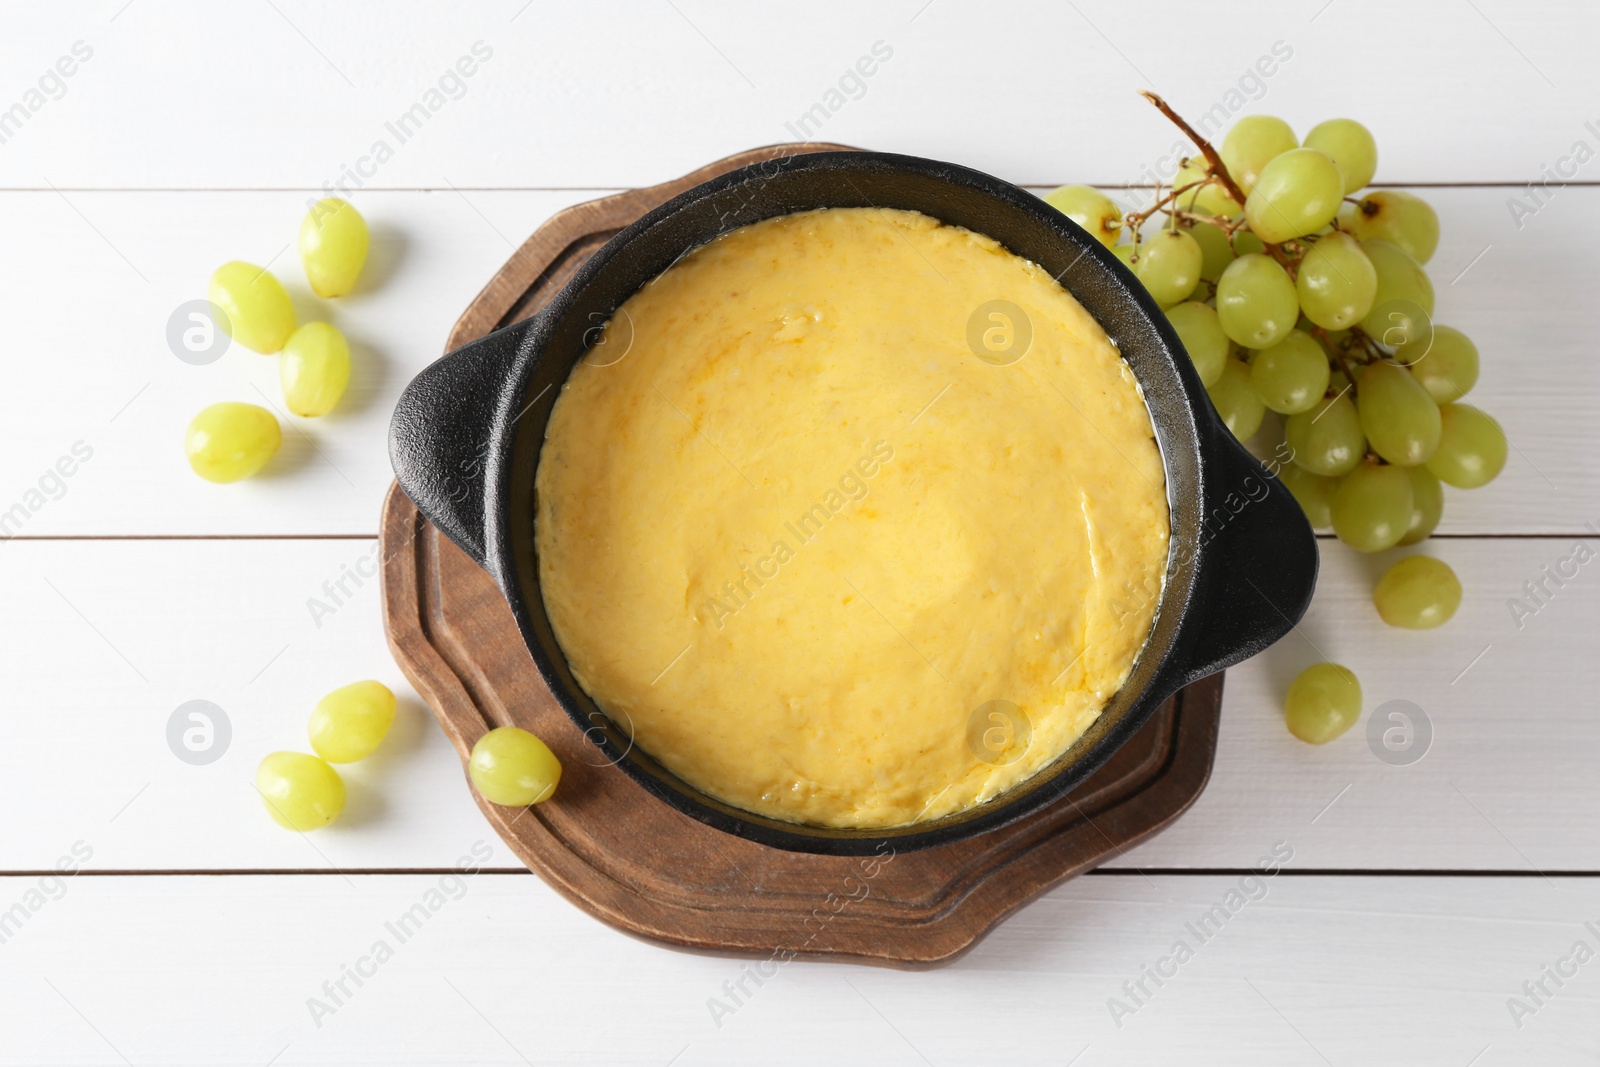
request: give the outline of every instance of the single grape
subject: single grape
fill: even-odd
[[[1386,318],[1391,325],[1376,340],[1387,345],[1391,349],[1394,361],[1404,366],[1409,366],[1423,359],[1432,348],[1438,327],[1417,307],[1403,301],[1390,303],[1384,311],[1373,317]]]
[[[338,773],[324,759],[298,752],[280,751],[269,754],[261,761],[256,772],[255,785],[269,814],[280,825],[302,833],[329,825],[339,816],[345,804],[346,792],[344,784]]]
[[[1438,446],[1441,434],[1441,420],[1438,405],[1407,369],[1391,362],[1380,360],[1366,366],[1359,376],[1357,404],[1364,433],[1372,450],[1389,463],[1404,466],[1414,466],[1426,462]]]
[[[329,197],[314,204],[302,222],[299,233],[299,248],[308,281],[316,295],[327,298],[343,296],[353,289],[367,257],[370,239],[367,224],[358,211],[345,200]]]
[[[1263,254],[1247,254],[1241,256],[1226,268],[1217,284],[1216,304],[1221,326],[1230,339],[1247,348],[1263,349],[1281,342],[1294,327],[1299,315],[1299,307],[1294,282],[1278,263]]]
[[[1215,310],[1206,304],[1192,301],[1178,304],[1166,310],[1167,317],[1183,344],[1203,384],[1209,387],[1221,376],[1230,351],[1230,342],[1222,330]]]
[[[1322,399],[1329,380],[1329,364],[1324,350],[1318,341],[1302,331],[1292,330],[1281,342],[1257,353],[1251,364],[1251,385],[1256,394],[1268,408],[1286,415],[1308,410]]]
[[[310,719],[308,731],[313,750],[328,763],[349,763],[364,759],[375,751],[389,732],[395,716],[396,699],[393,693],[379,681],[365,680],[346,685],[327,694],[317,704]]]
[[[1134,268],[1136,274],[1157,302],[1164,308],[1183,301],[1192,293],[1199,282],[1203,258],[1201,247],[1191,235],[1180,230],[1163,229],[1143,242],[1139,259]]]
[[[1430,280],[1420,264],[1395,244],[1381,239],[1367,239],[1360,244],[1376,271],[1377,285],[1371,310],[1364,316],[1360,324],[1371,337],[1392,348],[1403,346],[1409,339],[1425,335],[1430,328],[1434,305],[1434,291]]]
[[[1438,216],[1433,208],[1422,198],[1403,190],[1377,190],[1364,197],[1355,205],[1346,205],[1340,216],[1340,226],[1364,241],[1375,238],[1393,242],[1421,265],[1427,263],[1436,250],[1440,233]]]
[[[1247,199],[1245,213],[1250,229],[1266,242],[1277,243],[1315,233],[1335,219],[1343,200],[1344,179],[1336,163],[1324,153],[1310,148],[1298,148],[1283,153],[1270,161],[1260,173]]]
[[[324,416],[334,408],[345,391],[350,377],[350,353],[347,341],[337,328],[326,322],[312,322],[299,327],[287,340],[280,358],[280,380],[287,406],[294,414],[306,417]]]
[[[561,776],[561,764],[555,755],[540,738],[518,727],[499,727],[488,732],[474,745],[469,762],[470,777],[480,794],[491,803],[514,807],[523,807],[545,801],[554,791]]]
[[[1230,195],[1221,181],[1211,181],[1179,194],[1178,202],[1185,210],[1214,215],[1233,216],[1242,211],[1243,206]],[[1172,183],[1173,190],[1179,190],[1206,181],[1210,173],[1204,158],[1189,158],[1184,160]]]
[[[1314,474],[1294,463],[1284,464],[1277,475],[1300,505],[1310,524],[1316,528],[1331,528],[1331,503],[1338,484],[1337,479]]]
[[[1409,363],[1411,373],[1435,401],[1441,404],[1452,403],[1462,398],[1475,385],[1479,371],[1479,355],[1476,346],[1464,333],[1449,326],[1435,325],[1432,330],[1432,344],[1422,356],[1412,361],[1402,360]]]
[[[192,469],[204,479],[218,483],[229,483],[252,476],[266,464],[281,444],[281,432],[275,415],[263,408],[249,403],[223,402],[204,408],[190,423],[185,433],[185,452]]]
[[[1202,251],[1201,279],[1215,282],[1226,268],[1236,257],[1227,235],[1220,227],[1208,222],[1195,222],[1186,229],[1200,246]]]
[[[1290,126],[1281,119],[1264,115],[1254,115],[1241,118],[1229,131],[1219,153],[1230,175],[1247,198],[1251,193],[1263,169],[1276,157],[1298,147],[1298,142]]]
[[[1224,423],[1238,440],[1245,441],[1252,437],[1259,429],[1264,417],[1265,407],[1250,385],[1250,368],[1241,361],[1230,359],[1225,362],[1223,372],[1207,391]]]
[[[1444,483],[1459,488],[1477,488],[1493,480],[1503,468],[1507,457],[1508,441],[1497,421],[1477,408],[1461,403],[1452,403],[1441,407],[1442,429],[1438,447],[1427,463],[1427,468]]]
[[[1122,211],[1105,193],[1084,185],[1067,185],[1058,188],[1044,196],[1044,200],[1108,247],[1116,246],[1122,228]]]
[[[1321,237],[1305,255],[1299,267],[1296,288],[1302,312],[1313,324],[1329,330],[1343,330],[1356,324],[1369,313],[1377,290],[1376,270],[1356,240],[1345,234],[1335,232]]]
[[[1247,229],[1239,229],[1234,232],[1233,241],[1234,250],[1237,256],[1264,253],[1265,246],[1259,237]]]
[[[1333,529],[1340,540],[1359,551],[1368,552],[1380,551],[1395,546],[1409,527],[1413,504],[1411,482],[1405,468],[1368,462],[1359,465],[1342,479],[1332,501],[1331,514]]]
[[[1291,684],[1285,700],[1286,725],[1295,737],[1312,744],[1324,744],[1343,734],[1360,718],[1362,694],[1358,679],[1349,669],[1337,664],[1324,662],[1316,664],[1303,670]]]
[[[1409,629],[1433,629],[1450,620],[1459,608],[1463,593],[1461,583],[1452,569],[1442,561],[1428,556],[1414,555],[1400,560],[1390,567],[1378,581],[1373,594],[1374,603],[1382,619],[1391,626]]]
[[[1441,521],[1444,502],[1442,486],[1438,478],[1423,465],[1404,468],[1412,481],[1413,499],[1412,516],[1405,533],[1398,543],[1402,546],[1410,546],[1421,542],[1431,535]]]
[[[1135,250],[1131,244],[1120,244],[1112,248],[1112,252],[1123,264],[1131,270],[1135,267],[1132,257]]]
[[[265,354],[278,353],[296,326],[296,317],[290,298],[279,281],[265,269],[242,261],[232,261],[216,269],[210,281],[208,297],[223,313],[223,321],[219,324],[231,337],[252,350]]]
[[[1334,160],[1345,179],[1344,193],[1349,196],[1371,182],[1377,168],[1377,150],[1374,138],[1365,125],[1350,119],[1331,119],[1318,124],[1309,131],[1304,140],[1304,147],[1322,151]]]
[[[1294,462],[1309,472],[1328,477],[1338,477],[1348,474],[1360,463],[1366,452],[1366,443],[1358,411],[1347,395],[1340,394],[1320,401],[1308,411],[1289,416],[1285,423],[1286,437]]]

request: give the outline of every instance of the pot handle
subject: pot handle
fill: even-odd
[[[1203,491],[1205,506],[1198,548],[1199,581],[1187,615],[1193,632],[1184,684],[1214,673],[1256,655],[1290,632],[1309,608],[1320,564],[1317,544],[1308,520],[1287,487],[1224,428],[1217,424]]]
[[[504,450],[504,411],[520,391],[522,361],[536,317],[497,331],[450,352],[424,369],[406,386],[391,419],[388,450],[397,482],[423,516],[487,570],[491,498]]]

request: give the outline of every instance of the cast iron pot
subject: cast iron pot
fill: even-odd
[[[1287,489],[1238,444],[1220,422],[1179,340],[1150,296],[1108,249],[1037,197],[999,179],[955,165],[920,158],[865,152],[822,152],[772,160],[723,175],[672,199],[620,232],[592,257],[542,312],[447,354],[416,377],[400,400],[391,425],[390,455],[399,483],[425,516],[488,571],[502,588],[539,672],[568,714],[622,769],[663,802],[719,830],[783,849],[828,854],[868,854],[885,842],[898,851],[948,844],[1002,826],[1053,803],[1097,769],[1181,686],[1252,656],[1286,634],[1305,612],[1314,587],[1319,557],[1309,525]],[[1034,778],[978,807],[905,829],[854,831],[801,826],[758,816],[705,796],[634,746],[576,682],[551,629],[541,593],[534,535],[534,479],[545,429],[561,386],[603,324],[623,301],[685,253],[726,231],[770,217],[819,207],[909,208],[990,236],[1054,274],[1110,334],[1142,385],[1165,466],[1172,530],[1168,572],[1153,629],[1125,685],[1083,738]]]

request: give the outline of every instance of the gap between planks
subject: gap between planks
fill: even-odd
[[[252,534],[67,534],[17,535],[0,539],[0,544],[10,541],[35,542],[112,541],[292,541],[365,541],[378,539],[378,532],[366,533]],[[1555,540],[1588,539],[1596,536],[1596,530],[1586,529],[1573,531],[1488,533],[1456,532],[1431,534],[1428,540]],[[1337,541],[1336,534],[1316,532],[1315,537],[1320,541]]]
[[[0,186],[0,193],[147,193],[160,194],[183,193],[289,193],[326,194],[326,189],[305,187],[64,187]],[[359,193],[446,193],[450,192],[487,193],[553,193],[592,192],[609,194],[636,191],[638,186],[577,185],[573,186],[467,186],[363,187]],[[1520,190],[1538,182],[1537,178],[1524,181],[1498,180],[1438,182],[1377,182],[1367,188],[1438,189],[1469,188],[1499,188]],[[1100,188],[1132,190],[1157,188],[1154,184],[1138,183],[1088,181],[1078,183]],[[1600,187],[1600,180],[1574,180],[1561,182],[1559,187]],[[1016,183],[1020,188],[1051,190],[1064,183]]]
[[[461,873],[454,867],[418,867],[414,868],[250,868],[228,869],[83,869],[66,876],[95,878],[148,877],[370,876],[434,876]],[[1511,879],[1551,878],[1600,879],[1600,870],[1455,869],[1349,868],[1280,868],[1276,875],[1293,878],[1332,877],[1411,878],[1488,878]],[[1077,877],[1108,877],[1193,876],[1238,877],[1260,872],[1250,867],[1094,868]],[[0,879],[56,876],[65,873],[52,869],[0,871]],[[481,868],[475,873],[493,875],[530,876],[534,873],[526,868]]]

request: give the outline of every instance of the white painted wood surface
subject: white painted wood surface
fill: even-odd
[[[939,1064],[1074,1063],[1076,1067],[1138,1063],[1499,1065],[1592,1063],[1598,1052],[1594,959],[1517,1020],[1506,1003],[1583,942],[1596,949],[1600,894],[1593,879],[1300,878],[1286,873],[1257,882],[1236,875],[1083,877],[1028,908],[951,966],[923,974],[793,961],[743,996],[723,988],[743,978],[749,962],[668,951],[629,938],[572,909],[533,876],[377,875],[351,879],[308,876],[80,877],[64,884],[5,944],[0,990],[8,1009],[2,1062],[258,1064]],[[0,890],[14,895],[37,879],[4,878]],[[420,904],[428,916],[401,929],[399,919]],[[330,992],[347,968],[364,978]],[[735,1010],[713,1021],[711,998]],[[1173,947],[1182,939],[1192,955],[1179,965]],[[1160,967],[1168,976],[1159,987],[1143,973]],[[1112,1018],[1112,997],[1133,1011]],[[1199,925],[1216,906],[1227,918]]]
[[[1211,4],[835,2],[789,6],[657,0],[578,5],[502,0],[444,5],[110,0],[4,8],[0,48],[0,267],[6,381],[0,513],[28,504],[0,556],[0,1002],[0,1063],[895,1062],[1592,1063],[1600,1051],[1592,1023],[1600,985],[1588,963],[1518,1028],[1506,1003],[1583,938],[1600,951],[1596,812],[1598,577],[1587,566],[1519,628],[1506,603],[1600,524],[1600,369],[1592,355],[1600,163],[1568,166],[1578,142],[1600,149],[1600,77],[1588,53],[1600,18],[1583,2]],[[1023,911],[960,963],[928,975],[796,963],[717,1029],[705,1004],[741,964],[656,949],[599,926],[528,875],[481,874],[319,1029],[305,1004],[482,839],[495,869],[514,864],[477,815],[455,757],[387,656],[370,580],[317,625],[306,602],[369,559],[386,469],[386,416],[405,381],[437,355],[454,317],[519,240],[557,209],[615,189],[665,180],[732,151],[796,137],[791,126],[880,40],[892,52],[810,136],[955,160],[1027,185],[1145,183],[1176,137],[1133,91],[1155,87],[1186,113],[1272,111],[1302,128],[1337,113],[1368,121],[1380,140],[1382,181],[1428,185],[1445,233],[1433,264],[1441,317],[1480,342],[1486,367],[1473,399],[1502,419],[1517,450],[1494,486],[1452,496],[1436,553],[1459,570],[1468,600],[1449,628],[1420,636],[1382,628],[1367,597],[1379,566],[1326,541],[1318,599],[1299,633],[1230,675],[1213,782],[1193,810],[1163,835]],[[277,397],[274,361],[237,349],[205,368],[179,362],[166,345],[167,317],[230,257],[271,263],[307,317],[330,317],[351,335],[359,365],[346,406],[326,421],[295,420],[271,476],[220,489],[194,480],[181,462],[181,427],[206,402]],[[402,695],[401,721],[382,754],[350,771],[352,806],[340,826],[307,838],[281,832],[260,814],[248,779],[261,753],[303,744],[304,720],[318,694],[361,675],[382,678]],[[1294,670],[1326,655],[1361,674],[1369,716],[1394,699],[1421,707],[1435,736],[1419,763],[1386,766],[1358,730],[1319,750],[1286,737],[1276,707]],[[306,199],[382,141],[393,151],[353,192],[376,235],[363,291],[331,305],[308,296],[290,242]],[[1106,1006],[1278,841],[1294,847],[1290,869],[1118,1029]],[[225,709],[234,735],[221,761],[195,768],[173,758],[164,731],[175,706],[199,697]],[[40,882],[76,845],[93,876]],[[430,117],[404,141],[386,126],[420,102]],[[428,92],[480,40],[471,75]],[[1507,206],[1541,182],[1538,211],[1517,221]],[[1283,42],[1258,90],[1244,75]],[[70,478],[47,476],[82,441]]]

